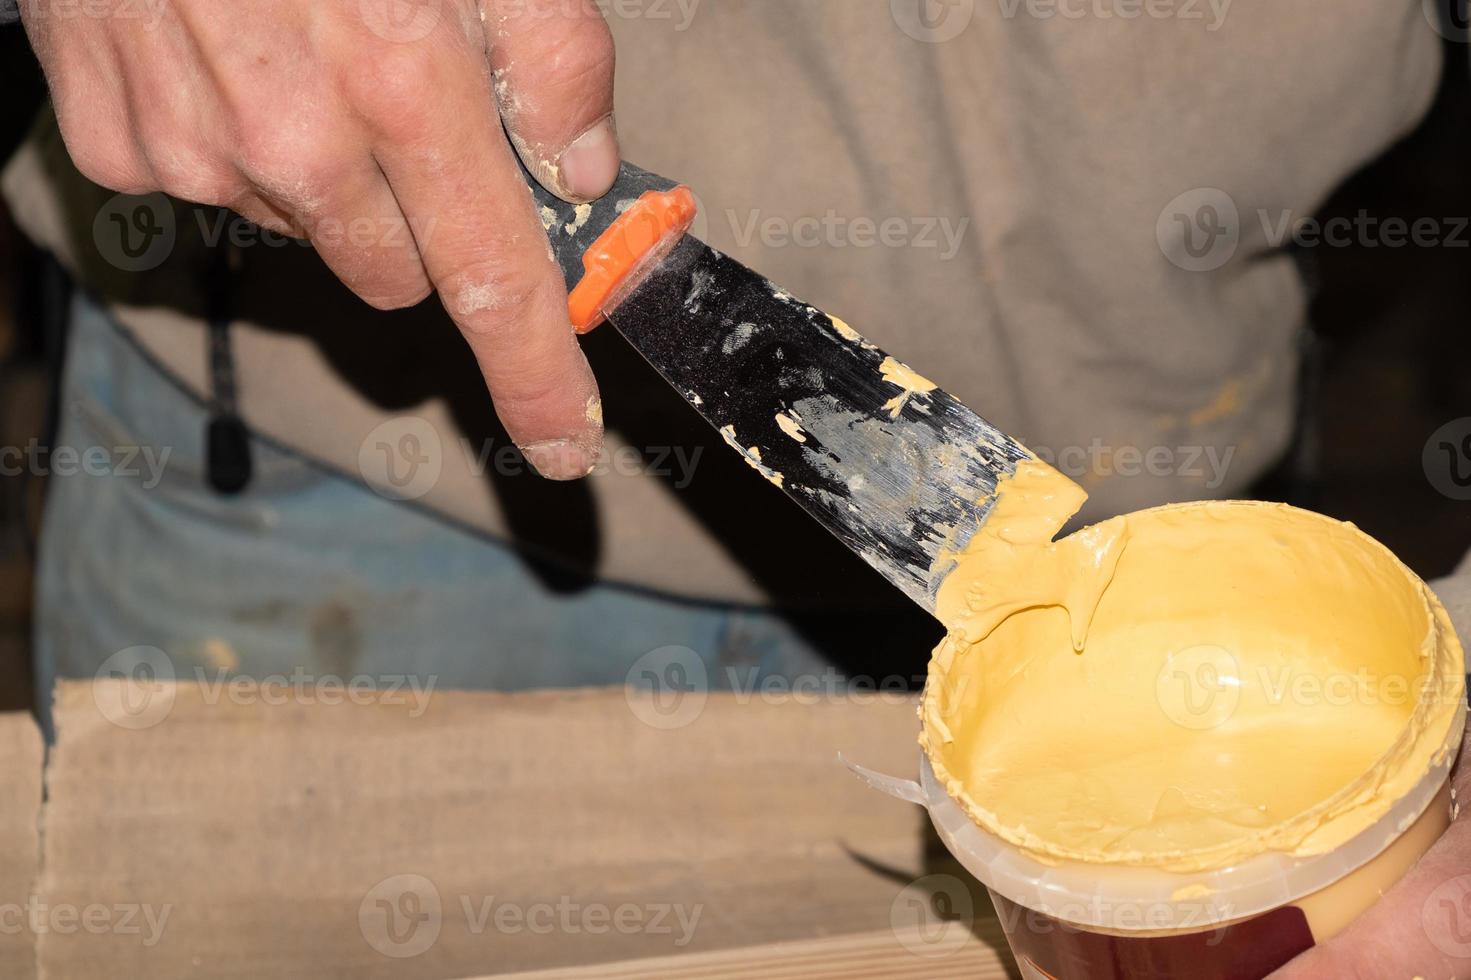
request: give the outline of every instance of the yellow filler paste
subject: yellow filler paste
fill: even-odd
[[[1053,540],[1087,497],[1082,489],[1042,462],[1028,460],[1000,487],[992,512],[942,583],[936,611],[950,632],[934,653],[921,709],[922,743],[938,778],[977,824],[1044,861],[1068,860],[1189,872],[1222,868],[1269,849],[1303,856],[1331,850],[1370,826],[1443,755],[1465,689],[1461,648],[1444,610],[1427,587],[1382,546],[1349,524],[1276,503],[1217,501],[1171,505],[1122,516]]]

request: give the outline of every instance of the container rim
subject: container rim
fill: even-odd
[[[1378,819],[1340,847],[1321,854],[1299,857],[1280,852],[1263,852],[1226,868],[1192,872],[1068,861],[1045,862],[977,825],[937,779],[925,751],[920,751],[920,776],[914,800],[924,806],[947,849],[976,879],[1012,902],[1078,927],[1125,932],[1204,931],[1286,905],[1339,881],[1379,855],[1423,814],[1447,781],[1465,731],[1467,704],[1463,699],[1431,764],[1419,781]]]

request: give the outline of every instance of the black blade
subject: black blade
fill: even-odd
[[[963,547],[989,512],[997,481],[1031,453],[944,391],[933,387],[829,315],[792,297],[756,273],[689,236],[609,316],[616,328],[763,476],[780,487],[855,552],[919,604],[933,612],[935,592],[948,567],[941,555]]]

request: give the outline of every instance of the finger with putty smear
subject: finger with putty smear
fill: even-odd
[[[482,0],[487,45],[493,72],[495,98],[512,143],[525,165],[546,189],[567,201],[581,204],[604,196],[617,178],[620,158],[614,115],[613,89],[615,56],[612,36],[599,8],[592,0]]]

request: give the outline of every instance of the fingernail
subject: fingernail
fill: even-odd
[[[580,479],[590,474],[596,465],[599,453],[596,449],[591,451],[570,440],[560,439],[540,442],[521,447],[522,454],[537,472],[546,479],[558,481],[568,481]]]
[[[602,197],[611,188],[617,177],[620,161],[614,120],[611,115],[602,119],[579,137],[564,151],[559,161],[563,185],[570,195],[589,201]]]

